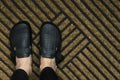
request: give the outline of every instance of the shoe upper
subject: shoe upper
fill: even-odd
[[[50,58],[54,58],[57,53],[58,49],[60,49],[61,43],[61,37],[59,29],[54,25],[49,23],[47,23],[43,25],[41,29],[41,32],[40,36],[41,34],[40,40],[41,38],[40,44],[41,52],[41,56],[44,57]]]
[[[17,57],[21,58],[24,57],[28,57],[31,53],[31,30],[30,25],[26,22],[20,22],[15,25],[14,26],[11,31],[10,37],[11,45],[12,49]]]

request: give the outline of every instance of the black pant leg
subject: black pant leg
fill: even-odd
[[[29,80],[29,78],[27,74],[24,70],[20,69],[16,70],[13,74],[11,78],[11,80]]]
[[[40,80],[59,80],[59,78],[52,68],[48,67],[44,68],[41,72],[40,76]]]

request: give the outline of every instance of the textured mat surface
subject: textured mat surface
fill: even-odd
[[[14,24],[22,20],[27,21],[29,22],[32,28],[32,36],[33,42],[32,46],[33,52],[33,72],[30,78],[30,80],[39,80],[39,34],[42,23],[47,21],[52,22],[57,25],[60,29],[62,33],[62,37],[63,41],[62,46],[62,53],[65,57],[65,60],[59,65],[59,69],[57,70],[57,74],[64,80],[119,80],[120,78],[120,1],[118,0],[0,0],[0,80],[9,80],[9,79],[12,74],[14,70],[14,66],[11,61],[10,58],[10,54],[9,35],[10,31]]]

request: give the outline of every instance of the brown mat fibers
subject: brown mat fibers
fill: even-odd
[[[15,69],[13,64],[10,59],[10,54],[11,52],[9,42],[9,35],[10,31],[14,24],[20,21],[24,20],[29,22],[32,28],[32,37],[33,41],[32,45],[33,53],[33,72],[30,77],[30,80],[39,80],[39,35],[41,24],[48,21],[55,24],[60,28],[62,35],[63,42],[62,43],[62,50],[61,48],[62,53],[65,57],[65,59],[59,66],[57,73],[63,80],[120,80],[120,1],[118,0],[0,0],[0,80],[9,80],[10,77]]]

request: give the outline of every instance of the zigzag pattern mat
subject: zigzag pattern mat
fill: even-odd
[[[9,80],[10,77],[15,69],[13,64],[10,59],[10,53],[11,53],[9,41],[9,35],[10,31],[14,24],[20,21],[24,20],[29,22],[32,28],[32,37],[33,41],[32,45],[33,53],[33,72],[30,78],[30,80],[39,80],[39,34],[42,23],[47,22],[51,22],[57,25],[61,31],[62,35],[62,47],[61,51],[62,53],[65,57],[65,59],[59,66],[57,73],[61,78],[63,80],[120,80],[120,1],[118,0],[0,0],[0,80]]]

